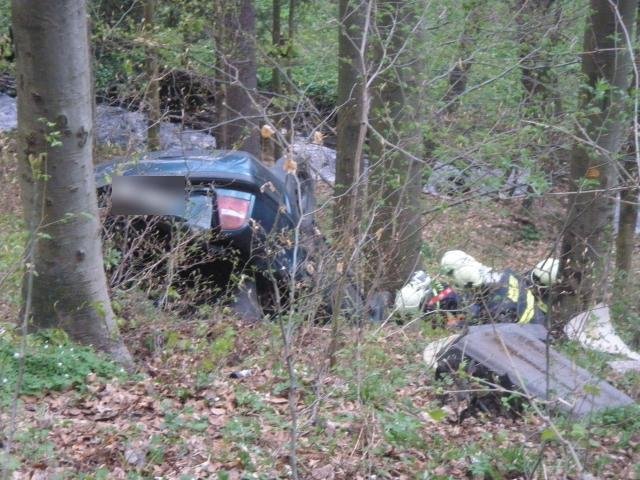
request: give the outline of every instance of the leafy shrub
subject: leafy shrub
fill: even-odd
[[[233,327],[227,326],[211,343],[208,348],[208,353],[202,361],[200,367],[203,372],[212,372],[220,366],[222,360],[228,356],[235,349],[236,333]]]
[[[89,347],[80,346],[71,342],[63,331],[54,329],[32,334],[23,339],[13,334],[12,327],[0,324],[0,405],[9,401],[15,396],[17,388],[20,395],[38,395],[54,390],[60,391],[85,384],[90,373],[105,378],[121,377],[125,373],[118,365],[104,358]],[[20,372],[23,378],[20,382]]]
[[[260,423],[255,419],[247,417],[234,417],[223,427],[222,432],[224,438],[233,443],[244,443],[244,444],[256,442],[260,436]]]
[[[405,447],[421,448],[425,446],[425,442],[421,434],[422,425],[421,421],[414,416],[401,412],[394,412],[396,413],[382,414],[381,423],[382,428],[385,439],[390,443],[399,447]]]

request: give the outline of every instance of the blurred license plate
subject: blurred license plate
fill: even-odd
[[[111,214],[116,215],[171,215],[184,217],[187,206],[186,191],[186,182],[184,177],[156,176],[114,176],[112,183],[112,205]]]

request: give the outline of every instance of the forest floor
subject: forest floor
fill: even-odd
[[[82,478],[87,479],[172,478],[262,479],[291,478],[289,442],[292,420],[289,398],[290,385],[278,323],[246,326],[218,313],[208,322],[158,311],[148,299],[132,295],[116,298],[125,340],[139,365],[139,374],[112,378],[89,373],[65,391],[47,391],[0,404],[0,430],[5,432],[4,448],[11,450],[3,465],[12,479]],[[447,334],[422,321],[367,326],[362,330],[345,325],[335,365],[329,368],[327,353],[332,330],[329,326],[300,324],[293,353],[299,391],[294,401],[298,442],[296,454],[300,479],[322,479],[599,478],[624,479],[640,478],[640,409],[617,410],[579,423],[561,417],[543,418],[525,405],[522,411],[501,414],[479,413],[460,419],[465,400],[441,404],[442,395],[453,387],[445,381],[437,381],[422,361],[422,350],[430,340]],[[444,250],[462,247],[488,264],[524,271],[549,253],[562,213],[562,203],[551,194],[524,215],[518,202],[490,201],[457,207],[425,218],[426,263],[432,267]],[[18,260],[20,232],[14,169],[0,165],[0,268]],[[561,347],[633,397],[640,400],[640,376],[612,374],[601,357]],[[16,319],[17,280],[11,289],[3,287],[0,296],[0,327]],[[576,470],[576,457],[591,476],[584,476]],[[231,373],[246,370],[247,375],[232,379]],[[7,433],[15,432],[9,445]]]

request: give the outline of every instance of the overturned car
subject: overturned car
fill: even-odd
[[[257,307],[276,308],[281,304],[292,279],[296,282],[303,280],[308,269],[305,265],[318,241],[314,225],[315,196],[313,179],[302,165],[292,169],[283,158],[273,168],[268,168],[248,153],[236,151],[190,152],[177,151],[148,154],[137,159],[120,158],[98,166],[95,173],[104,228],[107,267],[111,275],[112,286],[141,285],[162,304],[191,293],[206,301],[229,294],[246,297],[241,309],[244,315],[258,316]],[[235,285],[233,292],[229,292],[228,285]]]

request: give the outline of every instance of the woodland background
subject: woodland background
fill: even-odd
[[[339,285],[346,271],[364,285],[365,293],[400,288],[418,263],[435,274],[443,251],[462,248],[490,266],[525,272],[547,256],[562,256],[563,276],[552,319],[557,331],[570,315],[603,300],[611,305],[621,336],[637,347],[640,340],[636,248],[638,111],[636,45],[637,0],[562,0],[314,1],[94,0],[86,2],[91,36],[68,34],[68,45],[50,45],[50,56],[85,50],[92,67],[83,72],[93,91],[65,91],[63,82],[41,81],[44,99],[68,96],[83,112],[94,111],[96,145],[83,153],[95,163],[164,146],[161,122],[214,138],[219,147],[247,149],[268,162],[282,154],[328,166],[318,181],[318,226],[331,245],[324,282]],[[638,407],[616,410],[579,422],[526,408],[518,415],[481,414],[461,420],[466,399],[442,405],[440,399],[454,388],[448,381],[436,381],[420,360],[425,344],[449,333],[422,319],[394,317],[381,326],[334,317],[329,324],[315,323],[307,296],[272,321],[249,327],[213,301],[184,313],[190,298],[177,296],[169,307],[160,310],[142,290],[103,287],[104,315],[122,339],[97,331],[94,343],[121,362],[76,342],[87,329],[48,329],[20,336],[23,278],[35,278],[36,290],[59,289],[38,267],[48,259],[33,254],[33,206],[24,188],[25,171],[34,185],[45,184],[24,154],[24,129],[12,130],[10,98],[24,90],[13,47],[35,30],[52,28],[45,15],[28,15],[38,8],[53,18],[83,19],[84,1],[12,2],[0,0],[2,110],[7,105],[0,164],[0,432],[2,473],[5,478],[519,478],[637,478],[640,474]],[[640,386],[638,372],[619,374],[608,369],[607,356],[585,351],[558,336],[553,346],[637,399]],[[31,125],[40,125],[37,148],[55,158],[60,124],[33,116]],[[101,131],[119,124],[127,112],[143,113],[141,137],[125,133],[100,142]],[[95,255],[99,270],[112,268],[120,261],[105,241],[104,258]],[[272,125],[274,144],[264,150],[259,129]],[[104,107],[116,107],[119,116],[109,124]],[[228,374],[249,368],[252,374],[235,380]]]

